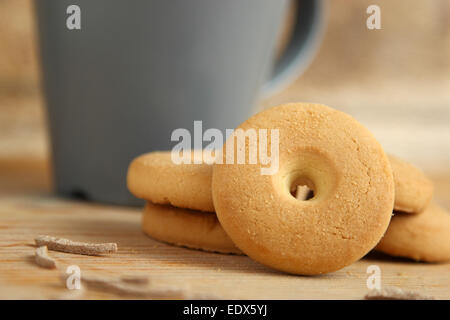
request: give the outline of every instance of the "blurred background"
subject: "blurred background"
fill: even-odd
[[[295,82],[273,96],[258,102],[257,107],[261,109],[284,102],[302,101],[323,103],[349,113],[370,129],[388,152],[404,158],[423,169],[436,182],[436,197],[439,202],[450,208],[450,145],[450,0],[387,0],[383,1],[349,0],[334,0],[328,2],[327,26],[321,47],[313,62]],[[49,146],[44,105],[40,82],[40,70],[37,53],[36,28],[31,0],[0,0],[0,192],[9,193],[49,192],[52,188],[49,166]],[[381,7],[381,30],[367,30],[366,25],[366,7],[375,3]],[[288,15],[279,40],[280,51],[289,37],[292,26]]]

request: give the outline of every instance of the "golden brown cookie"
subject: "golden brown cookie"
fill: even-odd
[[[180,246],[207,251],[226,253],[242,254],[242,252],[237,248],[226,234],[214,213],[196,211],[187,209],[176,208],[169,205],[158,205],[148,202],[143,212],[142,227],[145,233],[151,237],[157,240]]]
[[[431,200],[434,188],[432,182],[425,176],[421,170],[409,163],[389,154],[389,158],[393,172],[395,185],[395,197],[394,210],[414,214],[420,213],[427,207]]]
[[[450,214],[438,205],[431,203],[420,215],[410,215],[402,213],[396,213],[393,217],[386,233],[377,246],[376,250],[395,256],[405,257],[420,261],[433,262],[439,262],[450,261]]]
[[[276,269],[292,273],[309,275],[330,272],[343,268],[361,258],[377,244],[388,227],[393,208],[394,196],[394,185],[392,171],[387,157],[379,144],[368,130],[351,117],[343,113],[319,104],[291,103],[272,108],[255,115],[240,125],[240,129],[279,129],[279,171],[273,175],[262,175],[260,170],[263,166],[259,160],[256,164],[214,164],[212,184],[213,199],[217,215],[222,226],[236,245],[254,260]],[[306,201],[297,200],[291,193],[294,185],[306,185],[314,191],[314,197]],[[226,147],[234,138],[235,132],[227,141],[222,151],[226,154]],[[245,146],[248,155],[249,142]]]
[[[214,212],[211,191],[211,180],[212,170],[211,165],[205,163],[201,164],[176,164],[172,161],[171,152],[152,152],[140,156],[133,160],[128,169],[127,183],[129,191],[137,197],[159,204],[170,204],[177,207]],[[196,154],[193,152],[192,157]]]

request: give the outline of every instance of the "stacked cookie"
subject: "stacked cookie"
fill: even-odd
[[[393,256],[404,257],[419,261],[430,262],[443,262],[450,261],[450,214],[435,203],[431,202],[434,188],[431,182],[419,169],[408,163],[390,155],[390,160],[395,182],[395,196],[394,215],[384,236],[377,245],[375,249]]]
[[[127,181],[129,190],[137,197],[148,201],[144,209],[142,224],[144,232],[156,240],[190,248],[222,253],[231,253],[240,254],[241,252],[227,235],[221,226],[214,211],[211,188],[212,168],[211,161],[207,161],[202,152],[192,152],[191,157],[199,157],[205,161],[198,164],[175,164],[171,158],[171,152],[154,152],[140,156],[133,161],[129,167]]]
[[[337,270],[358,260],[373,248],[394,255],[426,261],[450,261],[450,216],[435,204],[429,204],[434,187],[420,170],[395,157],[388,157],[370,132],[350,116],[322,105],[294,103],[275,107],[257,114],[240,125],[238,129],[270,132],[277,129],[278,135],[265,140],[268,144],[266,150],[277,150],[278,170],[273,174],[260,174],[268,162],[258,158],[256,163],[231,161],[227,150],[235,150],[236,133],[230,137],[215,160],[200,151],[191,153],[191,157],[201,158],[203,162],[193,161],[189,164],[174,164],[170,152],[154,152],[140,156],[131,163],[128,173],[128,188],[134,195],[148,201],[143,213],[143,229],[150,236],[161,241],[192,248],[225,253],[246,254],[254,260],[276,269],[297,274],[319,274]],[[250,143],[247,139],[243,149],[249,154]],[[278,149],[271,148],[276,141]],[[391,221],[392,212],[396,213]]]

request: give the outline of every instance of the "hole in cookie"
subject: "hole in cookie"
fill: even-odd
[[[272,182],[275,190],[280,196],[281,200],[287,196],[292,199],[296,198],[298,203],[322,202],[332,195],[339,182],[339,175],[334,164],[326,153],[320,151],[313,148],[302,148],[280,156],[280,165],[278,173],[272,176]]]
[[[297,178],[291,183],[290,188],[290,192],[292,196],[298,200],[302,201],[306,201],[311,199],[314,198],[315,193],[315,189],[314,185],[311,180],[305,177],[301,177]]]
[[[304,185],[297,185],[297,186],[293,188],[290,192],[292,196],[298,200],[305,201],[312,199],[314,196],[314,190],[310,189],[308,186]]]

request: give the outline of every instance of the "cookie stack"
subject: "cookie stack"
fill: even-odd
[[[251,258],[272,268],[295,274],[319,274],[338,270],[356,261],[374,248],[389,254],[423,261],[436,262],[450,260],[450,215],[436,205],[430,203],[434,187],[419,169],[395,157],[387,156],[370,132],[350,116],[322,105],[315,104],[291,103],[269,109],[253,116],[238,127],[245,132],[271,132],[276,129],[278,134],[263,140],[269,144],[265,150],[277,150],[278,169],[273,175],[260,174],[268,162],[260,157],[256,162],[244,161],[229,161],[229,150],[235,150],[236,133],[230,137],[215,160],[201,151],[192,152],[191,156],[204,161],[193,161],[189,164],[174,164],[170,152],[154,152],[140,156],[131,163],[128,172],[128,188],[137,197],[147,200],[142,222],[144,231],[154,239],[181,246],[223,253],[246,254]],[[250,143],[247,139],[243,149],[249,154]],[[262,138],[258,137],[259,155]],[[276,141],[278,149],[271,148]]]
[[[214,211],[211,188],[212,168],[211,161],[204,161],[199,164],[175,164],[171,158],[171,152],[153,152],[137,157],[131,164],[128,171],[127,183],[130,192],[139,198],[148,200],[144,210],[142,223],[144,232],[156,240],[190,248],[222,253],[242,254],[227,235],[221,226]],[[203,157],[203,151],[191,153],[192,160],[196,157],[206,160],[210,158]]]

